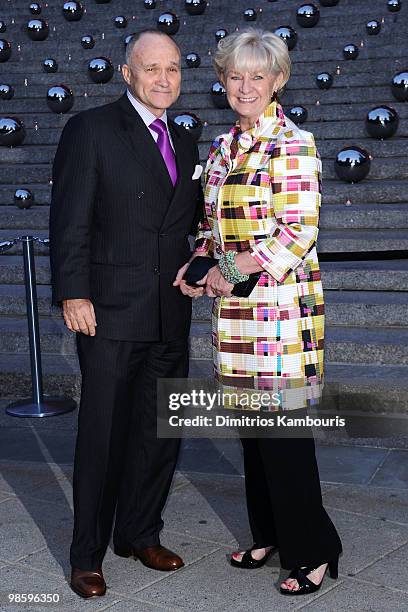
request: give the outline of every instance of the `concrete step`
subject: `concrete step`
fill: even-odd
[[[408,329],[385,327],[347,327],[326,325],[325,340],[325,354],[328,362],[343,362],[361,364],[371,364],[408,365]],[[44,353],[75,355],[75,335],[67,330],[61,319],[56,317],[40,319],[41,348]],[[24,318],[2,317],[0,324],[0,353],[27,353],[29,349],[27,327],[27,323]],[[212,359],[212,352],[210,328],[209,322],[201,322],[193,321],[190,336],[191,358]]]
[[[38,86],[39,95],[33,96],[29,95],[35,86],[20,88],[20,97],[15,95],[13,99],[8,101],[3,101],[0,111],[5,114],[10,112],[14,113],[20,103],[29,100],[31,104],[41,104],[41,113],[33,112],[32,108],[26,112],[19,112],[19,117],[24,123],[26,127],[34,127],[35,123],[41,128],[62,128],[71,116],[76,114],[78,110],[75,105],[69,113],[62,114],[50,113],[46,101],[47,86]],[[340,123],[352,121],[364,121],[369,108],[366,104],[357,103],[341,104],[326,104],[323,96],[319,101],[319,106],[315,103],[307,105],[309,122]],[[169,112],[170,118],[187,110],[198,115],[204,123],[205,121],[212,125],[221,124],[233,124],[236,119],[234,112],[230,110],[223,110],[214,108],[205,91],[203,95],[197,94],[197,101],[202,103],[196,106],[191,106],[192,94],[183,94]],[[94,84],[86,88],[88,99],[95,102],[96,107],[99,103],[99,97],[112,97],[112,100],[120,97],[125,91],[123,83],[111,84],[111,90],[107,89],[106,92],[99,91]],[[408,109],[406,104],[402,103],[391,104],[397,111],[401,121],[408,118]],[[389,145],[397,140],[401,142],[398,131],[396,135],[385,143]],[[283,107],[286,114],[290,111],[291,106],[284,102]],[[306,90],[302,87],[302,92]]]
[[[371,364],[408,365],[408,329],[379,327],[380,328],[327,326],[325,334],[325,354],[327,362],[343,362],[361,364]],[[191,336],[191,357],[211,359],[212,355],[211,337],[209,333],[209,322],[193,322]]]
[[[408,260],[389,260],[385,261],[370,261],[320,262],[324,290],[367,291],[408,291]],[[3,255],[0,259],[0,313],[9,311],[7,305],[8,300],[12,297],[16,313],[25,314],[24,288],[20,286],[24,281],[23,261],[21,255]],[[37,286],[49,285],[50,279],[49,257],[45,254],[35,256]],[[50,291],[49,287],[38,287],[41,313],[49,312]],[[2,295],[1,291],[2,285],[6,286]],[[196,308],[201,301],[196,301]]]
[[[340,123],[332,122],[323,123],[315,122],[306,122],[303,127],[314,134],[318,148],[322,139],[340,139],[344,137],[345,126]],[[42,128],[39,121],[37,130],[28,126],[26,130],[26,135],[23,146],[30,145],[58,145],[61,130],[56,128]],[[211,143],[219,134],[228,132],[231,127],[231,123],[225,124],[213,125],[209,124],[204,130],[202,138]],[[359,145],[359,140],[367,137],[363,121],[358,122],[350,122],[353,126],[355,133],[352,141],[348,141],[348,145],[355,144]],[[402,125],[398,134],[400,138],[408,136],[408,128]],[[405,155],[408,147],[404,146],[399,154]],[[12,116],[18,116],[18,113],[13,113]],[[393,178],[396,173],[392,173]]]
[[[318,253],[327,253],[338,252],[347,253],[351,251],[356,252],[386,251],[397,250],[408,250],[408,231],[383,230],[375,229],[368,231],[364,231],[349,229],[347,233],[341,230],[322,230],[319,234],[317,244]]]
[[[11,84],[23,86],[27,77],[28,85],[53,83],[58,75],[70,77],[72,85],[76,84],[91,83],[87,73],[87,67],[90,59],[102,55],[110,57],[115,68],[124,63],[124,55],[118,43],[113,47],[104,46],[103,50],[95,48],[91,51],[78,50],[78,39],[73,46],[62,45],[58,54],[47,53],[43,48],[38,53],[32,48],[28,57],[23,59],[16,51],[4,66],[4,71],[9,77]],[[393,73],[404,68],[404,57],[388,57],[371,59],[359,56],[358,60],[353,62],[345,60],[342,56],[328,61],[323,50],[320,65],[314,62],[305,61],[305,54],[301,53],[297,56],[291,54],[292,67],[290,84],[292,80],[298,77],[312,79],[324,68],[333,74],[335,80],[333,88],[345,79],[343,86],[347,86],[348,79],[356,79],[360,77],[363,83],[367,83],[367,74],[377,68],[372,76],[374,82],[385,77],[391,78]],[[211,43],[196,38],[189,43],[180,45],[183,59],[182,64],[184,76],[195,79],[200,78],[207,78],[212,82],[215,75],[212,63],[212,56]],[[59,65],[57,73],[44,73],[41,66],[43,59],[49,55],[54,56]],[[192,51],[196,52],[200,55],[201,63],[199,69],[191,69],[184,65],[185,55]],[[121,77],[118,72],[113,78],[108,87],[116,81],[120,83]],[[102,92],[107,85],[98,85]],[[325,46],[330,45],[329,41],[321,43]],[[37,56],[33,62],[33,52]]]
[[[404,327],[406,323],[406,309],[408,301],[407,291],[397,291],[361,290],[354,287],[350,290],[331,289],[326,285],[325,280],[328,275],[323,269],[326,321],[328,325],[343,325],[381,327],[386,322],[387,326]],[[25,316],[26,312],[25,290],[23,284],[12,284],[6,274],[16,273],[14,279],[23,282],[23,274],[21,257],[20,261],[6,269],[4,265],[0,265],[0,313],[6,320],[8,316]],[[36,265],[37,279],[38,308],[41,316],[48,316],[55,317],[58,321],[61,317],[59,308],[51,306],[51,295],[50,286],[42,283],[49,280],[49,267],[45,265]],[[213,301],[204,296],[202,299],[193,302],[193,319],[197,321],[209,321]],[[405,265],[405,282],[408,275],[408,269]],[[360,269],[360,278],[365,273]],[[0,330],[2,330],[2,319],[0,319]],[[333,277],[337,270],[331,273]],[[356,280],[353,285],[358,285]]]
[[[56,73],[48,74],[39,71],[39,62],[35,68],[39,74],[33,75],[20,75],[16,74],[10,75],[6,81],[16,89],[12,100],[1,100],[0,110],[3,111],[21,101],[29,99],[44,101],[48,87],[55,84],[60,78],[69,82],[74,94],[81,92],[85,86],[89,97],[108,96],[120,96],[125,85],[121,73],[118,69],[119,64],[115,64],[115,72],[110,82],[106,84],[96,84],[92,82],[87,73],[88,62],[86,61],[80,63],[69,61]],[[390,81],[389,70],[378,71],[374,74],[360,73],[350,73],[340,68],[340,74],[333,73],[334,81],[332,90],[348,87],[388,86]],[[187,94],[193,80],[195,91],[199,86],[199,91],[207,92],[210,85],[216,80],[215,71],[211,68],[188,69],[182,65],[182,92]],[[333,120],[330,109],[326,107],[325,91],[318,90],[315,79],[317,73],[292,75],[286,87],[290,91],[303,91],[312,90],[320,94],[320,112],[326,111],[325,119]],[[349,115],[351,109],[340,106],[335,116],[339,119],[354,118]],[[402,118],[407,116],[403,103],[394,102]]]
[[[318,253],[332,253],[336,252],[347,253],[351,251],[356,252],[384,251],[401,250],[408,250],[408,232],[403,230],[381,229],[376,228],[370,231],[362,231],[349,228],[347,233],[341,230],[336,230],[322,229],[319,233],[317,244]],[[9,240],[17,236],[33,235],[42,238],[48,237],[48,231],[43,229],[39,229],[34,232],[30,229],[22,228],[15,232],[8,229],[0,229],[0,240]],[[20,242],[10,249],[9,254],[16,254],[22,252],[22,247]],[[47,252],[47,246],[40,244],[36,244],[36,252],[43,254]]]
[[[320,220],[320,229],[344,229],[348,232],[350,228],[357,229],[381,229],[397,229],[408,228],[408,203],[400,204],[389,203],[377,205],[364,204],[348,205],[343,204],[328,206],[322,206]],[[21,210],[14,206],[6,206],[0,207],[0,229],[23,229],[28,227],[32,230],[37,229],[49,229],[49,206],[44,205]]]
[[[75,113],[84,110],[112,102],[119,97],[125,89],[118,74],[116,78],[117,84],[121,87],[118,93],[110,93],[109,84],[104,86],[106,90],[95,93],[93,87],[88,78],[77,84],[70,73],[56,73],[51,75],[44,87],[43,95],[39,97],[23,97],[0,101],[0,114],[12,113],[17,116],[21,113],[50,113],[46,101],[46,94],[48,87],[62,83],[70,87],[75,97],[71,113]],[[364,99],[369,108],[380,101],[393,106],[397,104],[386,81],[382,84],[373,84],[365,86],[348,86],[346,80],[341,86],[337,84],[327,91],[320,91],[311,81],[308,88],[289,88],[280,100],[286,108],[296,104],[311,106],[319,102],[319,108],[327,104],[329,114],[331,105],[337,104],[339,99],[346,105],[360,103]],[[182,92],[177,105],[185,110],[196,108],[213,108],[210,96],[210,87],[217,79],[215,74],[200,82],[195,75],[191,78],[184,77]],[[224,113],[226,124],[231,116],[231,111],[226,109]],[[92,96],[87,92],[92,87]],[[19,89],[27,89],[20,84]],[[31,80],[37,79],[35,73]],[[86,65],[83,69],[86,77]],[[39,73],[39,65],[35,69]],[[30,85],[30,76],[27,81]],[[389,79],[393,76],[391,72]],[[2,78],[6,79],[7,75]]]
[[[379,181],[371,179],[370,174],[364,181],[352,185],[338,180],[326,180],[324,186],[323,203],[329,205],[351,204],[351,205],[371,203],[379,204],[398,203],[405,203],[407,200],[407,182],[404,180],[385,180]],[[13,204],[13,199],[14,193],[17,187],[24,187],[34,192],[35,196],[36,206],[46,205],[50,204],[51,186],[47,181],[47,184],[33,184],[20,180],[18,185],[12,184],[0,184],[0,206]]]
[[[365,327],[381,327],[386,323],[390,327],[402,327],[406,326],[408,296],[408,292],[364,291],[347,291],[324,289],[325,307],[325,319],[326,325]],[[197,321],[211,321],[212,299],[204,297],[198,300],[193,301],[193,319]]]
[[[11,181],[16,184],[27,183],[44,183],[50,180],[52,172],[50,164],[21,164],[4,166],[0,166],[0,182],[5,183]],[[372,180],[395,179],[408,179],[408,166],[405,162],[406,157],[400,157],[396,158],[374,158],[371,163],[370,176]],[[324,180],[336,178],[334,167],[333,160],[327,160],[323,165],[323,171],[322,176]],[[408,143],[401,151],[401,155],[408,154]],[[342,132],[340,124],[336,130],[338,135]],[[215,137],[220,130],[211,129]],[[36,134],[35,138],[41,138],[41,134],[39,130],[40,137]],[[319,132],[319,129],[314,129],[313,133]],[[407,137],[408,135],[408,124],[407,126]]]
[[[24,144],[24,146],[13,148],[0,148],[0,162],[17,165],[22,164],[52,164],[55,154],[57,148],[57,144],[41,145],[37,146]],[[401,139],[396,137],[391,140],[385,141],[380,141],[369,138],[359,138],[358,145],[368,150],[374,159],[385,158],[389,160],[392,158],[400,158],[405,152],[407,147],[407,143],[406,139]],[[328,163],[331,163],[338,151],[344,146],[351,143],[344,138],[328,140],[317,139],[317,146],[323,162],[323,166]],[[205,164],[211,142],[207,139],[207,132],[204,130],[199,143],[199,148],[201,163]],[[53,121],[53,116],[44,115],[40,120],[41,124]],[[34,127],[34,118],[25,124]],[[197,115],[197,109],[194,109]]]
[[[338,407],[342,415],[347,415],[349,410],[389,415],[393,413],[404,413],[408,411],[408,367],[395,365],[374,365],[338,363],[330,363],[326,361],[324,368],[325,376],[324,391],[328,398],[326,406],[333,409]],[[211,359],[192,359],[190,363],[190,378],[201,379],[213,377],[213,364]]]
[[[211,15],[223,15],[225,10],[225,0],[212,0],[203,16],[190,16],[185,9],[182,1],[178,3],[167,1],[158,2],[156,9],[146,11],[142,6],[137,5],[130,7],[128,0],[115,0],[114,7],[118,14],[124,14],[130,19],[131,15],[135,14],[139,20],[143,15],[147,17],[156,17],[162,12],[169,9],[172,4],[178,15],[193,20],[201,21]],[[365,4],[357,4],[351,0],[342,0],[342,4],[334,7],[320,7],[321,18],[319,24],[324,20],[330,20],[344,15],[344,9],[347,8],[347,15],[353,18],[353,24],[371,17],[374,10],[380,9],[380,12],[392,21],[395,15],[405,15],[405,9],[404,4],[400,13],[392,14],[385,11],[381,0],[371,0],[369,7]],[[285,2],[263,3],[263,15],[268,17],[272,15],[277,18],[292,17],[294,22],[295,11],[298,5],[297,0],[285,0]],[[87,14],[83,16],[83,21],[87,18],[92,19],[97,15],[110,18],[112,14],[112,4],[99,4],[90,3],[86,6]],[[11,6],[5,5],[6,14],[16,16],[15,7],[22,8],[17,14],[22,19],[21,13],[29,15],[26,4],[24,0],[14,0]],[[248,1],[236,0],[228,8],[228,16],[241,15],[242,9],[248,6]],[[43,7],[43,15],[60,14],[59,6],[49,3],[48,7]],[[68,23],[74,25],[83,22]]]
[[[342,409],[357,407],[361,411],[387,414],[408,412],[408,367],[384,365],[379,366],[338,363],[325,363],[325,392],[333,394],[335,403],[340,400]],[[51,395],[62,395],[79,399],[81,379],[77,357],[73,355],[52,355],[42,354],[42,363],[44,393]],[[31,379],[28,353],[0,353],[0,399],[12,399],[31,396]],[[203,359],[190,359],[190,378],[203,378],[212,377],[212,361]]]

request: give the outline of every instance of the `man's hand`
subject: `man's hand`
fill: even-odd
[[[63,309],[63,314],[66,325],[70,331],[77,332],[81,332],[87,335],[95,336],[97,324],[93,305],[89,299],[68,299],[62,301]]]
[[[206,280],[206,292],[207,296],[212,297],[222,296],[231,297],[231,292],[234,286],[233,284],[228,282],[221,273],[218,264],[210,269],[207,275]],[[197,284],[201,284],[201,280],[200,282]]]
[[[181,291],[183,294],[193,298],[198,298],[204,294],[204,288],[195,288],[187,284],[183,278],[184,275],[191,261],[188,262],[181,267],[178,272],[175,281],[173,282],[173,286],[179,286]],[[202,281],[205,280],[206,276]]]

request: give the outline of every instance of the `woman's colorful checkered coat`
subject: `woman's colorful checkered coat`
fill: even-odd
[[[223,385],[256,389],[308,387],[306,406],[315,401],[323,379],[324,303],[316,246],[321,195],[321,163],[312,134],[299,128],[284,116],[281,106],[273,101],[251,130],[242,133],[238,138],[238,152],[231,161],[230,148],[234,138],[240,133],[236,125],[229,132],[218,137],[211,147],[205,173],[205,218],[199,226],[195,251],[218,258],[223,251],[234,250],[239,252],[248,250],[264,270],[256,287],[248,298],[222,297],[214,299],[212,318],[212,335],[215,376]],[[282,402],[282,408],[299,408],[298,400]]]

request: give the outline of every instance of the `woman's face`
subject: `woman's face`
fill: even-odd
[[[240,120],[244,120],[245,129],[254,124],[257,119],[265,110],[270,103],[273,92],[279,88],[280,75],[276,78],[268,72],[260,71],[255,73],[249,72],[239,72],[234,70],[230,70],[226,73],[224,85],[229,103],[231,107],[239,116]]]

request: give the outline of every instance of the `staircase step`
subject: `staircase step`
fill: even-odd
[[[408,413],[408,395],[407,390],[408,366],[394,366],[350,365],[342,363],[326,363],[325,368],[325,393],[332,393],[336,399],[340,399],[343,410],[347,408],[347,399],[352,397],[352,404],[364,412],[388,414]],[[81,379],[77,357],[73,355],[52,355],[42,354],[42,363],[44,393],[51,395],[64,395],[79,400]],[[2,399],[12,399],[31,396],[31,384],[29,358],[28,354],[20,353],[0,353],[0,386]],[[212,377],[212,360],[192,359],[190,363],[190,377],[195,379]]]
[[[368,203],[382,204],[395,203],[405,203],[407,200],[407,181],[387,180],[378,181],[368,178],[363,181],[352,185],[338,180],[326,180],[324,185],[323,204],[335,204],[339,205],[349,203],[353,204]],[[27,188],[34,192],[36,205],[50,204],[51,186],[49,183],[45,184],[33,184],[20,180],[18,186]],[[17,187],[15,184],[0,184],[0,205],[9,205],[13,203],[13,199],[14,193]]]
[[[327,325],[374,327],[390,326],[404,327],[406,325],[408,296],[408,292],[364,291],[344,291],[324,289],[325,305],[325,321]],[[199,300],[193,300],[193,319],[197,321],[211,321],[212,299],[204,297]]]
[[[50,180],[52,173],[51,168],[49,163],[43,164],[35,164],[21,164],[4,167],[0,167],[0,182],[4,183],[12,180],[16,185],[22,181],[33,184],[38,183],[44,183]],[[374,180],[399,178],[398,179],[408,178],[408,164],[405,164],[405,157],[388,159],[386,158],[374,159],[371,163],[370,177]],[[333,161],[331,160],[323,164],[323,180],[332,179],[336,178]],[[214,138],[218,134],[214,134]],[[406,148],[408,153],[408,145]],[[403,153],[404,149],[400,152]]]
[[[339,327],[329,325],[326,329],[325,342],[325,357],[328,362],[342,362],[362,364],[371,364],[408,365],[408,329],[392,328]],[[210,359],[212,355],[211,337],[209,333],[209,323],[193,322],[191,336],[191,357],[196,358],[205,358]]]
[[[370,261],[320,262],[324,290],[386,291],[408,291],[408,260],[388,260],[386,261]],[[21,291],[21,296],[24,301],[24,287],[18,288],[18,284],[24,283],[23,261],[21,255],[3,255],[0,259],[0,314],[5,306],[1,304],[2,296],[7,300],[12,291],[16,292]],[[49,258],[46,254],[42,256],[36,255],[35,259],[36,269],[37,286],[50,285],[50,273]],[[47,300],[50,300],[50,288],[42,287],[41,291],[45,292],[43,297],[48,312]],[[7,286],[2,295],[1,290],[2,285],[16,285],[12,288]],[[15,312],[25,312],[25,307],[23,302],[22,309]],[[194,306],[198,308],[201,301],[196,301]],[[41,300],[40,290],[37,289]]]
[[[350,229],[346,233],[341,230],[334,230],[324,229],[319,232],[317,245],[319,253],[329,253],[338,252],[342,253],[357,252],[383,251],[400,250],[408,250],[408,232],[401,230],[374,229],[371,231],[362,231]],[[31,229],[22,228],[15,232],[5,229],[0,229],[0,240],[8,240],[15,237],[16,232],[19,236],[32,235],[42,238],[48,237],[48,231],[44,229],[37,229],[34,233]],[[22,247],[20,241],[7,252],[14,254],[22,252]],[[36,251],[43,254],[47,252],[48,247],[37,243],[36,246]]]
[[[355,364],[390,365],[408,365],[408,330],[388,327],[377,328],[367,327],[341,327],[328,325],[325,331],[325,358],[328,363],[346,362]],[[75,335],[67,330],[61,318],[40,318],[41,347],[43,354],[68,355],[76,355]],[[29,353],[27,326],[27,322],[24,318],[8,317],[3,316],[0,322],[0,353]],[[208,322],[202,323],[195,321],[192,325],[190,338],[191,350],[191,357],[197,359],[211,359],[212,353],[210,327]]]
[[[320,218],[320,229],[378,229],[380,225],[384,229],[397,229],[408,228],[408,203],[400,204],[389,203],[385,205],[360,204],[354,205],[343,205],[322,206]],[[49,229],[49,206],[34,206],[29,209],[19,209],[14,206],[0,206],[0,229],[23,229],[27,227],[34,229]]]

